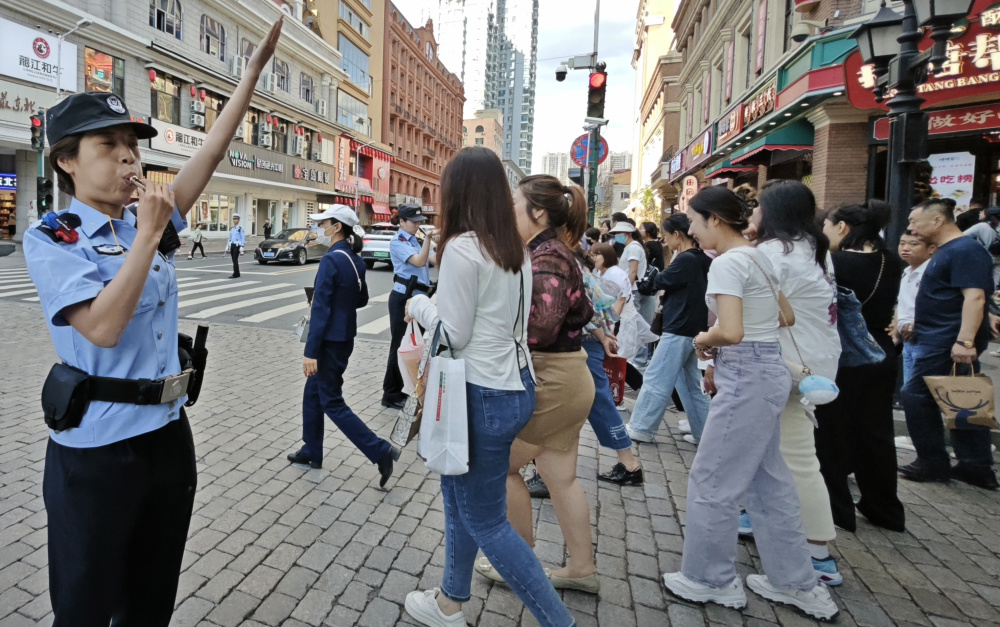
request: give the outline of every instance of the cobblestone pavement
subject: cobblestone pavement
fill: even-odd
[[[173,624],[177,626],[414,626],[401,607],[407,592],[439,585],[443,560],[443,513],[437,477],[428,474],[411,446],[404,451],[389,491],[377,490],[376,470],[339,434],[328,428],[323,470],[291,468],[283,457],[298,446],[300,433],[301,347],[291,332],[215,324],[210,335],[209,373],[200,403],[190,412],[198,453],[199,487]],[[834,545],[846,581],[836,592],[842,626],[924,625],[938,627],[1000,625],[1000,496],[961,485],[929,486],[900,482],[900,494],[908,509],[908,533],[881,532],[861,520],[857,534],[842,533]],[[642,488],[599,485],[595,474],[614,462],[586,427],[583,436],[578,472],[589,498],[602,590],[598,596],[566,591],[564,598],[582,627],[814,624],[749,592],[750,606],[743,612],[676,602],[661,586],[659,574],[680,567],[687,473],[695,451],[664,426],[657,444],[638,447],[648,483]],[[4,331],[0,338],[0,627],[52,623],[47,589],[46,520],[40,491],[46,438],[38,405],[39,388],[55,356],[36,304],[2,302],[0,308]],[[386,344],[359,342],[352,358],[345,392],[351,406],[378,432],[386,435],[395,417],[378,405]],[[491,627],[538,625],[510,590],[475,575],[472,600],[466,607],[469,624]],[[562,537],[549,501],[536,501],[537,555],[549,567],[564,561]],[[753,544],[740,544],[739,569],[743,575],[760,569]],[[236,346],[240,364],[234,367],[233,353],[220,347]],[[181,330],[192,331],[192,324],[182,321]],[[673,426],[680,416],[668,414]]]

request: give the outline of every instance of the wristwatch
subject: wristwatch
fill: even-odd
[[[957,343],[956,344],[960,345],[967,349],[974,349],[976,344],[972,341],[963,341],[959,340],[955,342]]]

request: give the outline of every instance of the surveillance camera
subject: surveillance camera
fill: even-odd
[[[811,31],[808,25],[802,23],[798,23],[793,28],[790,34],[791,40],[796,43],[801,43],[811,36]]]
[[[567,76],[568,72],[568,67],[564,64],[560,64],[556,69],[556,80],[560,82],[564,81]]]

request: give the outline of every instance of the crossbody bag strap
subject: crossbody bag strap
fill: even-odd
[[[359,292],[362,288],[362,282],[356,266],[354,263],[354,261],[348,253],[342,250],[334,251],[341,254],[349,259],[351,266],[354,271],[356,275],[358,286]]]
[[[524,339],[525,331],[523,319],[524,297],[523,270],[518,271],[519,296],[518,307],[512,332],[520,337],[515,340],[515,347],[518,364],[518,368],[527,367],[527,363],[521,367],[521,357],[523,352],[522,343]],[[519,322],[521,326],[520,334],[517,330]]]
[[[760,270],[768,284],[778,306],[779,316],[787,329],[801,364],[807,373],[811,375],[811,371],[807,366],[792,332],[784,313],[781,308],[780,299],[778,292],[775,287],[768,274],[755,258],[755,256],[745,251],[735,250],[734,252],[747,256],[756,267]]]
[[[864,300],[861,304],[863,306],[869,301],[873,298],[876,293],[883,275],[884,271],[885,264],[885,260],[886,256],[884,252],[881,255],[881,264],[880,271],[878,276],[874,287],[869,297]]]

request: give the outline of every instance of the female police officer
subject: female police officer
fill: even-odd
[[[383,387],[382,406],[400,410],[407,397],[402,391],[403,383],[398,364],[397,351],[408,328],[405,319],[405,304],[407,297],[407,285],[411,277],[416,277],[417,283],[413,290],[417,293],[426,293],[430,286],[429,272],[431,236],[425,237],[422,244],[416,236],[419,226],[428,219],[422,214],[421,206],[405,204],[400,206],[392,221],[400,227],[398,232],[390,242],[390,255],[394,270],[394,286],[388,301],[391,341]]]
[[[349,440],[373,463],[377,464],[380,474],[380,487],[384,487],[391,475],[394,461],[399,458],[400,451],[388,442],[376,436],[347,405],[342,394],[343,376],[353,349],[357,326],[357,309],[368,305],[368,289],[365,279],[365,265],[358,255],[362,246],[361,237],[351,230],[358,225],[358,218],[353,209],[337,203],[323,213],[309,215],[317,224],[318,244],[331,247],[322,259],[315,278],[308,335],[304,352],[303,372],[307,378],[303,402],[303,448],[287,457],[290,462],[321,468],[323,455],[324,413],[328,415]]]
[[[24,237],[25,256],[59,358],[87,381],[86,408],[76,414],[76,424],[51,432],[47,447],[43,491],[48,520],[49,579],[55,626],[165,627],[170,621],[193,503],[196,473],[192,436],[183,408],[186,389],[178,356],[178,291],[171,250],[159,244],[169,222],[178,231],[185,227],[184,217],[205,188],[247,110],[261,70],[273,54],[281,29],[280,18],[249,62],[243,78],[200,149],[177,174],[172,189],[142,178],[138,140],[155,136],[155,128],[133,121],[120,97],[105,93],[75,93],[47,111],[50,163],[59,176],[59,189],[74,196],[69,211],[43,218]],[[137,214],[124,209],[133,193],[133,179],[140,181]]]

